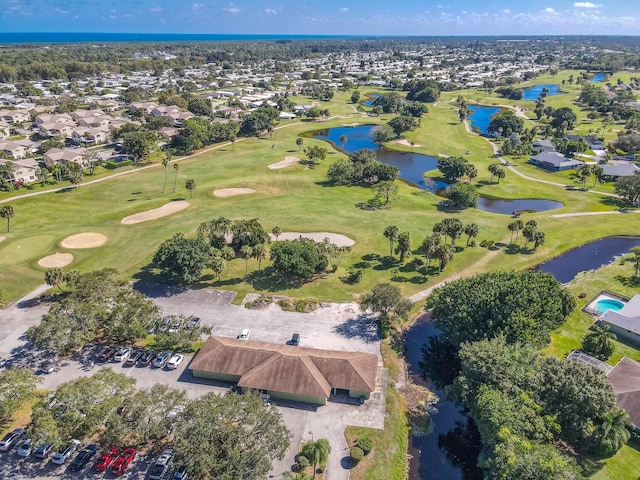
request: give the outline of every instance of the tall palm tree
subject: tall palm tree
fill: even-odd
[[[185,183],[185,188],[189,191],[190,195],[190,198],[194,197],[193,196],[193,189],[194,191],[196,187],[196,183],[194,179],[187,179]]]
[[[513,223],[508,224],[508,229],[511,233],[510,240],[510,244],[513,244],[513,235],[516,230],[517,232],[516,224],[515,222],[511,222]]]
[[[398,235],[397,243],[398,241],[397,251],[398,249],[400,257],[399,259],[402,264],[406,256],[410,253],[411,249],[411,238],[409,232],[403,232]]]
[[[435,251],[435,255],[438,260],[438,276],[446,265],[448,263],[453,260],[454,253],[454,249],[452,246],[445,244],[440,244]]]
[[[521,219],[520,221],[519,219],[514,222],[514,224],[516,232],[516,244],[517,244],[520,231],[523,230],[524,226],[524,224]]]
[[[280,227],[278,226],[274,226],[271,232],[276,241],[278,240],[278,238],[282,233],[282,231]]]
[[[326,439],[322,438],[315,441],[312,441],[305,444],[302,449],[302,454],[313,463],[313,478],[315,478],[318,465],[323,466],[325,465],[329,457],[331,451],[331,447],[329,443]]]
[[[546,236],[545,233],[539,230],[536,230],[533,235],[534,246],[533,250],[537,250],[538,247],[544,244],[546,240]]]
[[[221,277],[221,273],[223,272],[224,268],[224,263],[225,263],[222,257],[218,256],[213,256],[211,257],[210,266],[211,268],[216,275],[218,281],[220,281]]]
[[[245,245],[241,247],[239,252],[241,257],[245,260],[245,274],[247,273],[248,269],[248,261],[253,255],[253,249],[250,245]]]
[[[256,245],[253,248],[253,256],[258,262],[258,269],[260,272],[261,268],[261,261],[266,258],[268,251],[267,245],[261,243]]]
[[[640,247],[635,247],[631,249],[632,256],[630,261],[634,262],[634,276],[637,276],[640,270]]]
[[[222,257],[226,261],[227,271],[227,275],[229,272],[229,263],[234,257],[235,259],[235,252],[233,248],[227,245],[226,245],[222,247],[221,252]]]
[[[177,178],[180,166],[179,168],[179,166],[176,162],[173,166],[174,170],[174,180],[173,191],[175,194],[176,190],[176,186]]]
[[[15,215],[15,212],[13,207],[9,205],[5,205],[5,206],[0,207],[0,218],[6,218],[7,222],[7,232],[11,231],[10,230],[10,222],[11,218]]]
[[[46,284],[53,287],[57,286],[60,290],[62,292],[61,284],[63,283],[65,275],[60,268],[55,267],[45,270],[45,280]]]
[[[397,226],[393,225],[390,225],[385,228],[384,232],[384,236],[388,239],[389,239],[390,245],[390,257],[393,258],[393,247],[394,243],[397,239],[399,234],[399,230]]]
[[[171,155],[168,151],[164,156],[162,160],[162,164],[164,168],[164,181],[162,191],[163,194],[165,191],[167,181],[168,173],[168,166],[171,160]]]
[[[430,264],[431,259],[434,256],[438,246],[439,246],[441,241],[441,237],[439,233],[434,233],[434,234],[426,236],[422,243],[420,247],[420,253],[425,257],[426,263],[426,272],[428,275]]]
[[[470,242],[471,237],[476,238],[479,232],[479,226],[475,223],[470,223],[464,227],[464,233],[468,236],[466,244],[466,247],[468,247]]]

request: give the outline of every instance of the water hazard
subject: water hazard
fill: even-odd
[[[535,85],[529,88],[523,89],[524,95],[523,99],[536,101],[541,95],[544,88],[548,89],[547,96],[557,95],[562,93],[559,89],[559,85],[555,84],[538,84],[540,85]]]

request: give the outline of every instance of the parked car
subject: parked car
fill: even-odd
[[[172,480],[187,480],[188,476],[187,468],[184,466],[179,466],[174,472],[173,477],[172,475]]]
[[[125,363],[125,365],[130,366],[134,366],[142,356],[144,352],[143,350],[135,350],[130,354]]]
[[[137,452],[135,448],[125,448],[116,459],[113,463],[110,470],[112,474],[119,475],[123,474],[126,469],[135,457]]]
[[[49,442],[44,442],[37,448],[34,454],[34,456],[40,459],[46,459],[50,454],[53,448],[53,444]]]
[[[37,372],[39,374],[49,374],[53,373],[58,370],[57,364],[52,361],[48,360],[41,363],[39,368]]]
[[[24,457],[28,457],[31,453],[32,449],[32,443],[31,439],[26,439],[20,446],[16,452],[18,456]]]
[[[119,349],[113,358],[113,361],[118,362],[122,362],[126,361],[131,354],[133,350],[131,347],[124,347],[120,349]]]
[[[0,451],[8,451],[15,447],[25,434],[25,430],[21,428],[17,428],[6,434],[0,442]]]
[[[70,465],[70,470],[75,471],[80,471],[95,455],[99,449],[99,446],[95,444],[90,444],[81,451],[78,454]]]
[[[189,319],[188,328],[191,329],[198,327],[201,323],[201,318],[196,316],[190,316]]]
[[[153,363],[153,366],[157,368],[163,368],[167,363],[170,359],[172,355],[172,351],[166,351],[161,353],[156,357],[156,358]]]
[[[300,336],[298,333],[294,333],[291,340],[291,345],[296,346],[298,346],[300,341]]]
[[[111,346],[107,347],[103,350],[102,351],[98,357],[99,362],[105,363],[111,361],[116,353],[117,353],[117,347],[114,347]]]
[[[157,355],[157,353],[154,349],[149,351],[145,351],[139,359],[137,363],[138,366],[148,366],[153,363]]]
[[[78,448],[80,444],[80,441],[73,439],[68,442],[63,449],[55,453],[51,461],[55,464],[61,465],[65,463],[73,453],[75,453]]]
[[[249,329],[244,329],[240,332],[242,333],[236,338],[243,340],[248,340],[250,337],[251,333]]]
[[[167,473],[170,467],[174,455],[172,449],[168,449],[163,451],[150,468],[148,473],[148,477],[152,480],[161,480]]]
[[[167,363],[165,368],[169,370],[172,370],[177,368],[182,362],[185,356],[180,354],[176,354],[171,357]]]
[[[115,447],[111,447],[109,450],[101,454],[101,455],[94,464],[93,466],[93,470],[102,472],[106,471],[113,462],[119,455],[119,449]]]

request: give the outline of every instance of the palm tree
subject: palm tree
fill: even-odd
[[[247,273],[248,269],[248,261],[253,255],[253,249],[250,245],[245,245],[240,248],[239,252],[241,259],[242,257],[245,261],[245,274]]]
[[[409,232],[403,232],[398,235],[397,243],[398,243],[397,247],[400,257],[399,259],[402,264],[406,255],[410,253],[411,249],[411,240]]]
[[[503,168],[499,167],[496,171],[495,174],[498,180],[498,184],[500,183],[500,179],[505,178],[506,174],[506,172]]]
[[[176,190],[176,186],[177,178],[180,166],[179,168],[179,166],[176,162],[173,166],[174,170],[174,180],[173,191],[175,194]]]
[[[10,222],[11,218],[15,215],[15,212],[13,207],[9,205],[5,205],[5,206],[0,207],[0,218],[6,218],[7,220],[7,232],[11,231],[10,230]]]
[[[421,245],[419,250],[421,255],[425,256],[426,264],[426,272],[428,275],[430,264],[431,259],[434,255],[438,246],[439,246],[441,241],[441,237],[439,233],[434,233],[434,234],[426,236]]]
[[[495,163],[489,165],[488,169],[491,175],[490,182],[491,183],[493,183],[493,179],[496,174],[498,168],[499,169],[500,168],[500,164]]]
[[[164,168],[164,181],[162,191],[163,194],[165,191],[167,181],[168,171],[168,166],[171,160],[171,155],[168,151],[164,156],[162,160],[162,164]]]
[[[435,257],[439,260],[438,267],[438,276],[446,265],[448,263],[453,260],[454,254],[454,249],[451,245],[442,244],[437,247],[435,253]]]
[[[536,230],[533,235],[534,246],[533,250],[535,251],[540,246],[544,244],[546,240],[546,236],[544,232],[537,230]]]
[[[511,233],[510,242],[510,244],[513,244],[513,235],[515,231],[517,231],[516,223],[515,222],[511,222],[513,223],[508,224],[508,229]]]
[[[35,172],[36,177],[40,182],[43,187],[46,184],[49,173],[47,169],[42,167],[38,167]]]
[[[221,274],[224,269],[224,259],[219,256],[213,256],[211,257],[210,266],[211,268],[216,275],[217,279],[219,282],[221,278]]]
[[[194,191],[196,187],[196,183],[194,179],[187,179],[185,183],[185,188],[189,191],[190,195],[190,198],[192,198],[193,194],[193,189]]]
[[[632,256],[630,260],[634,262],[634,276],[637,276],[639,271],[640,271],[640,247],[635,247],[631,249]]]
[[[516,243],[517,245],[519,234],[519,232],[524,229],[524,224],[521,219],[520,221],[519,219],[514,222],[514,225],[516,233]]]
[[[343,149],[343,151],[348,139],[346,135],[342,135],[339,137],[339,141]]]
[[[466,243],[466,247],[468,247],[470,242],[470,238],[476,238],[479,232],[479,226],[475,223],[470,223],[464,227],[464,234],[468,235],[468,238]]]
[[[299,137],[296,140],[296,144],[298,147],[298,151],[300,151],[304,142],[303,138]]]
[[[533,241],[536,230],[537,229],[533,226],[528,224],[524,227],[523,232],[523,236],[525,239],[525,243],[524,248],[526,249],[529,242],[529,241]]]
[[[227,268],[227,275],[229,272],[229,263],[234,257],[235,259],[235,252],[233,248],[227,245],[226,245],[222,247],[221,251],[222,259],[223,257],[226,262]]]
[[[623,409],[618,409],[612,412],[606,412],[601,418],[602,422],[599,427],[600,439],[601,444],[607,443],[611,445],[611,454],[615,453],[623,445],[627,443],[631,435],[632,424],[628,415]]]
[[[46,284],[53,287],[57,286],[62,293],[61,285],[64,280],[65,276],[60,268],[50,268],[45,271],[45,280]]]
[[[592,165],[591,169],[592,173],[594,176],[594,182],[592,188],[596,185],[599,180],[604,176],[604,171],[602,167],[598,165]]]
[[[390,245],[390,257],[393,258],[393,246],[398,237],[399,231],[398,227],[394,225],[390,225],[385,228],[384,232],[384,236],[389,239]]]
[[[325,465],[329,457],[331,451],[331,447],[329,443],[326,439],[322,438],[315,441],[312,441],[305,444],[302,449],[302,453],[309,461],[313,463],[313,478],[315,478],[318,465],[323,466]]]
[[[617,339],[617,337],[610,329],[609,325],[601,325],[595,324],[592,328],[593,331],[586,335],[585,338],[586,343],[591,343],[592,347],[590,353],[592,353],[596,356],[604,355],[609,356],[612,351],[612,341]],[[604,352],[609,352],[609,355],[608,355]],[[586,339],[590,339],[590,341],[586,341]]]
[[[278,226],[274,226],[271,232],[276,241],[277,241],[282,232],[281,228]]]
[[[267,245],[262,243],[255,245],[253,248],[253,256],[258,262],[258,269],[260,272],[261,268],[261,261],[265,258],[266,258],[268,252]]]

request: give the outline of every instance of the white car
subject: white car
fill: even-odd
[[[166,369],[171,370],[176,369],[182,362],[184,358],[184,355],[178,354],[174,354],[167,363],[166,365]]]
[[[74,439],[69,441],[63,450],[56,452],[51,461],[55,464],[62,465],[73,455],[80,445],[80,441]]]
[[[250,337],[251,333],[249,329],[243,329],[241,333],[238,337],[238,339],[244,340],[248,340]]]
[[[166,351],[161,353],[156,357],[156,358],[153,363],[153,367],[158,368],[163,368],[171,358],[172,356],[172,352],[170,351]]]
[[[126,360],[130,356],[132,352],[132,348],[130,347],[124,347],[119,350],[116,354],[113,359],[116,362],[122,362]]]

